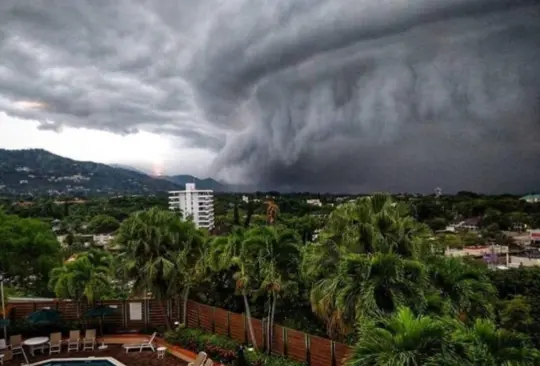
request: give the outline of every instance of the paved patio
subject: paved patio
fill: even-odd
[[[89,357],[93,356],[98,357],[112,357],[128,366],[187,366],[186,362],[170,354],[166,354],[163,359],[157,359],[157,352],[147,351],[140,352],[136,351],[132,351],[126,354],[125,350],[119,345],[111,345],[105,350],[86,351],[72,352],[68,353],[65,349],[59,354],[54,354],[49,357],[47,350],[43,356],[39,351],[36,351],[36,357],[29,357],[29,362],[33,363],[53,358]],[[22,356],[18,354],[12,361],[4,362],[4,366],[20,366],[24,361]]]

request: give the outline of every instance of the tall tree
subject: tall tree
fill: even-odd
[[[210,262],[210,267],[215,271],[232,270],[234,280],[236,284],[236,292],[243,298],[251,341],[253,345],[257,348],[257,342],[254,333],[249,302],[249,298],[251,297],[258,287],[259,279],[258,254],[260,251],[260,241],[254,240],[247,231],[237,227],[228,237],[216,237],[211,245]]]
[[[268,309],[267,348],[270,353],[271,350],[271,341],[273,338],[273,327],[274,323],[276,306],[278,299],[288,296],[289,294],[298,292],[298,268],[301,254],[299,246],[300,239],[296,233],[292,230],[274,226],[267,226],[249,230],[247,240],[251,248],[258,248],[258,256],[261,280],[260,287],[260,291],[268,297]]]
[[[157,300],[166,323],[167,328],[171,329],[171,322],[165,310],[165,300],[170,294],[170,279],[174,278],[178,253],[195,241],[199,234],[193,223],[189,221],[184,221],[173,212],[155,207],[148,210],[136,212],[126,219],[120,226],[116,240],[119,250],[119,255],[125,275],[134,281],[134,289],[146,294],[149,290]]]
[[[496,365],[538,365],[540,361],[539,352],[531,347],[527,337],[522,334],[509,331],[505,329],[498,329],[494,323],[485,319],[477,319],[472,326],[467,326],[459,323],[457,329],[453,335],[453,340],[456,344],[456,348],[460,354],[464,355],[466,360],[472,365],[483,365],[487,366]]]
[[[419,310],[426,307],[424,290],[427,286],[425,266],[417,259],[430,253],[429,240],[430,230],[410,217],[408,207],[403,204],[392,202],[388,195],[376,194],[371,197],[364,197],[338,207],[330,216],[316,243],[307,244],[303,258],[302,271],[307,281],[312,283],[311,300],[313,310],[326,321],[329,334],[334,335],[337,330],[341,334],[353,331],[350,327],[359,318],[385,315],[393,311],[402,305],[410,305]]]
[[[92,303],[105,293],[110,285],[111,277],[111,256],[107,252],[94,250],[80,255],[75,259],[66,263],[62,266],[56,268],[51,271],[49,282],[49,288],[60,298],[70,298],[78,301],[84,298],[90,303]]]
[[[186,240],[180,242],[181,248],[175,254],[174,258],[175,270],[172,272],[169,280],[170,286],[169,292],[174,295],[178,289],[182,291],[183,307],[183,324],[187,324],[187,305],[190,291],[192,288],[206,279],[208,266],[208,244],[204,235],[199,230],[193,230],[192,235],[187,237]]]
[[[348,366],[394,366],[437,365],[436,360],[441,360],[441,354],[445,354],[449,358],[453,358],[450,343],[451,334],[446,323],[430,316],[416,316],[409,308],[400,308],[393,316],[384,319],[378,324],[372,321],[365,325],[357,343],[347,363]]]
[[[236,196],[235,196],[233,212],[233,225],[235,226],[239,226],[240,224],[240,217],[239,213],[238,200]]]
[[[120,222],[113,217],[101,214],[93,217],[91,221],[89,222],[87,230],[91,233],[96,234],[111,233],[118,229]]]
[[[0,210],[0,271],[6,282],[16,287],[25,289],[29,292],[38,295],[46,295],[48,276],[51,270],[62,263],[60,244],[53,233],[49,225],[39,220],[28,218],[23,219],[17,216],[3,214]]]
[[[444,319],[422,315],[415,315],[411,309],[401,308],[393,315],[378,322],[372,321],[363,326],[358,341],[347,363],[350,366],[409,366],[416,365],[439,366],[460,366],[537,365],[540,360],[538,351],[532,348],[526,338],[521,334],[497,328],[493,322],[483,319],[477,319],[473,324],[469,326],[454,319]]]
[[[489,280],[485,271],[481,269],[464,262],[461,258],[456,258],[439,256],[435,256],[430,258],[428,265],[430,281],[439,296],[443,299],[449,301],[451,311],[454,316],[461,315],[474,320],[475,317],[485,317],[492,318],[494,314],[493,305],[496,299],[496,290]]]

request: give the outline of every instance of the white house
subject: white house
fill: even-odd
[[[94,246],[95,245],[101,247],[108,247],[111,242],[114,238],[114,236],[109,234],[101,234],[97,235],[93,235]]]
[[[194,183],[186,183],[186,189],[182,191],[169,191],[169,209],[172,210],[179,211],[184,218],[191,218],[197,227],[200,228],[212,229],[214,226],[214,213],[213,190],[197,190]]]
[[[453,225],[450,225],[446,227],[445,231],[454,232],[458,230],[477,231],[479,230],[479,226],[481,219],[480,217],[472,217]]]
[[[520,200],[523,200],[529,203],[540,203],[540,194],[532,194],[520,198]]]

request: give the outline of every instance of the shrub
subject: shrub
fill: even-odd
[[[207,333],[199,329],[187,328],[182,328],[177,330],[166,333],[165,338],[169,343],[179,345],[186,349],[195,353],[202,351],[206,352],[210,358],[223,364],[230,365],[235,362],[237,355],[236,351],[241,344],[227,337],[215,334]],[[244,352],[249,365],[256,366],[268,365],[269,366],[297,366],[301,364],[283,357],[270,356],[256,352]]]

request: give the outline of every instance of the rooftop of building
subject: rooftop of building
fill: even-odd
[[[196,189],[196,187],[195,183],[186,183],[185,188],[185,190],[177,190],[169,191],[169,194],[183,193],[188,192],[196,192],[213,193],[213,190],[207,189]]]

